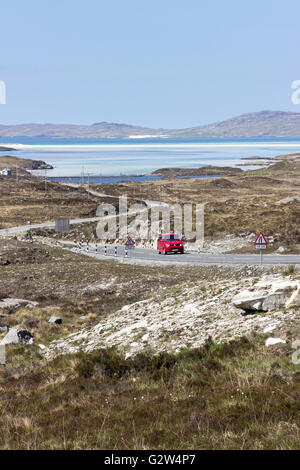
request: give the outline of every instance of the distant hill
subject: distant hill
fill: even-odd
[[[98,138],[126,138],[135,137],[171,137],[175,138],[192,137],[300,137],[300,113],[285,112],[279,111],[263,111],[245,114],[222,121],[206,125],[182,129],[154,129],[124,124],[101,122],[90,125],[52,124],[35,124],[5,125],[0,125],[0,138],[21,137],[44,137],[67,138],[83,138],[87,139]]]
[[[248,113],[243,115],[218,122],[212,124],[184,129],[171,132],[171,135],[178,137],[300,137],[300,113],[285,112],[279,111],[262,111],[260,112]]]
[[[0,138],[19,137],[44,137],[67,138],[124,138],[132,136],[158,136],[165,133],[164,131],[159,129],[157,130],[124,124],[102,122],[89,125],[57,124],[34,124],[4,125],[0,125]]]
[[[53,169],[53,166],[48,164],[43,161],[39,160],[35,160],[24,158],[20,158],[12,156],[8,156],[4,155],[6,156],[0,156],[0,169],[6,168],[7,167],[13,170],[16,166],[20,168],[27,170],[38,170]]]

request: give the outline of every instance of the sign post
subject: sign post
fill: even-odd
[[[260,264],[264,263],[263,262],[263,250],[267,248],[267,244],[268,244],[267,240],[261,231],[254,243],[255,247],[255,248],[260,250]]]
[[[69,231],[70,229],[70,223],[69,219],[57,219],[55,222],[55,231],[58,232]]]

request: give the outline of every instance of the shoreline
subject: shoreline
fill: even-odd
[[[89,177],[84,175],[84,181],[87,183],[93,184],[96,182],[92,179],[100,179],[99,183],[105,184],[103,180],[117,179],[116,183],[121,182],[139,182],[140,178],[142,180],[140,182],[155,181],[159,180],[164,179],[164,175],[150,175],[147,174],[143,175],[128,175],[124,176],[112,175],[99,176],[95,175]],[[71,182],[80,184],[81,180],[81,176],[46,176],[47,180],[57,182],[62,182],[65,180],[72,180]],[[185,178],[196,178],[203,179],[208,178],[210,179],[223,177],[225,175],[215,175],[210,175],[176,175],[171,177],[180,179]],[[43,178],[43,175],[35,175],[39,178]],[[112,183],[112,181],[105,181],[108,183]],[[77,180],[79,181],[72,181]]]
[[[300,148],[300,143],[289,143],[281,141],[277,142],[265,142],[233,143],[235,142],[229,143],[178,143],[138,143],[114,144],[104,143],[106,144],[47,144],[43,145],[37,144],[38,145],[30,144],[14,144],[10,143],[0,145],[2,148],[14,150],[39,149],[99,149],[142,148],[254,148],[258,146],[264,148],[280,147],[295,148]]]

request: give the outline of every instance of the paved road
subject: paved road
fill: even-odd
[[[55,226],[55,222],[54,222],[48,221],[50,222],[46,222],[38,224],[30,224],[23,226],[14,227],[6,229],[1,229],[0,232],[0,236],[4,236],[6,235],[18,233],[25,232],[32,229],[43,228],[54,228]],[[100,220],[100,217],[94,217],[90,218],[74,219],[70,220],[70,225],[91,222],[96,222]]]
[[[132,250],[128,250],[128,257],[125,256],[125,250],[124,246],[117,246],[117,256],[114,255],[114,246],[109,245],[107,248],[107,253],[106,257],[104,246],[99,246],[96,254],[95,247],[91,245],[88,253],[85,246],[80,253],[99,258],[116,258],[131,261],[135,260],[139,261],[149,261],[150,264],[156,262],[168,264],[178,264],[178,263],[195,265],[196,264],[241,264],[256,265],[260,264],[260,258],[259,254],[247,254],[243,255],[235,254],[216,254],[188,252],[181,254],[177,254],[159,255],[155,249],[144,248],[135,248]],[[270,265],[281,265],[300,264],[300,255],[263,255],[263,264]],[[32,229],[49,227],[50,228],[55,228],[55,222],[47,222],[39,224],[34,224],[4,229],[0,229],[0,236],[4,236],[24,232]],[[70,220],[70,224],[78,224],[98,221],[100,217],[87,218]],[[79,252],[75,247],[72,251]]]
[[[135,248],[128,251],[128,257],[125,256],[125,250],[124,246],[117,245],[117,256],[115,256],[115,249],[112,245],[107,246],[107,253],[105,257],[105,250],[104,246],[98,246],[97,254],[94,245],[89,247],[88,253],[85,246],[80,250],[75,247],[72,251],[101,259],[121,259],[125,261],[135,260],[164,263],[169,264],[176,264],[180,263],[185,264],[239,264],[256,265],[260,264],[260,256],[256,254],[251,255],[227,254],[215,254],[188,252],[181,254],[175,254],[159,255],[155,249],[145,248]],[[263,264],[270,265],[281,265],[300,264],[300,255],[263,255]]]

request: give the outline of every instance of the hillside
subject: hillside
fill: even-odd
[[[249,113],[236,117],[204,126],[199,126],[172,132],[171,135],[175,137],[243,137],[300,137],[300,113],[285,112],[279,111],[262,111],[260,112]]]
[[[13,156],[0,156],[0,169],[2,169],[6,167],[13,168],[17,166],[20,168],[27,170],[37,170],[52,169],[53,167],[43,161],[39,160],[35,160],[24,158],[20,158]]]
[[[44,137],[67,138],[83,138],[87,139],[104,138],[127,138],[135,136],[140,137],[162,137],[181,138],[188,137],[192,138],[211,137],[293,137],[300,137],[300,113],[277,111],[262,111],[245,114],[222,121],[206,125],[182,129],[155,129],[125,124],[101,122],[90,125],[58,124],[31,124],[9,125],[0,125],[0,138],[21,137]]]
[[[0,137],[4,138],[15,137],[44,137],[67,138],[121,138],[125,138],[134,135],[140,136],[149,135],[158,136],[165,133],[163,130],[154,130],[152,129],[124,124],[103,122],[100,122],[89,125],[59,124],[36,124],[4,125],[0,125]]]

